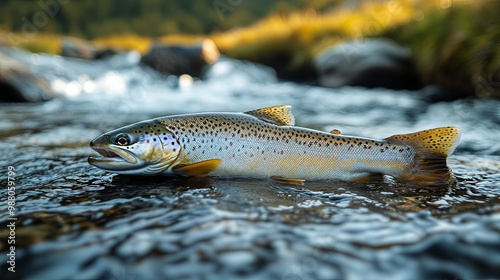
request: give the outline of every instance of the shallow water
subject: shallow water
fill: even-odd
[[[21,53],[11,54],[30,63],[43,75],[49,78],[62,96],[45,104],[0,106],[0,166],[4,183],[9,165],[15,168],[16,196],[16,273],[7,272],[7,222],[3,218],[0,233],[2,279],[177,279],[192,278],[367,279],[391,278],[406,279],[463,279],[496,278],[500,273],[500,113],[498,101],[461,100],[447,103],[427,104],[419,99],[418,92],[409,92],[354,88],[327,89],[278,81],[270,69],[252,64],[225,59],[210,68],[207,81],[179,82],[173,78],[166,78],[137,66],[137,55],[130,54],[97,63]],[[169,114],[208,111],[243,111],[276,104],[292,104],[298,125],[324,130],[338,129],[346,134],[379,138],[444,125],[456,125],[462,129],[462,142],[448,161],[456,180],[447,186],[425,187],[396,181],[390,178],[381,183],[316,182],[294,185],[265,180],[228,179],[142,178],[112,175],[88,165],[85,159],[95,153],[87,146],[90,140],[105,131],[140,120]],[[0,190],[1,217],[7,217],[7,189]]]

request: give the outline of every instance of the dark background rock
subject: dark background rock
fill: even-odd
[[[36,75],[30,70],[28,66],[19,61],[0,52],[0,102],[39,102],[48,100],[55,96],[48,82],[44,79]]]
[[[176,75],[188,74],[195,77],[201,77],[205,67],[212,64],[219,59],[220,55],[219,50],[212,41],[207,39],[200,43],[191,46],[173,45],[166,45],[156,44],[142,57],[141,62],[146,65],[162,73]]]
[[[394,89],[419,89],[421,85],[413,66],[411,54],[408,50],[387,39],[365,39],[367,40],[345,42],[334,46],[324,51],[317,56],[314,61],[315,67],[318,74],[318,81],[319,85],[327,87],[354,86],[360,86],[370,88],[375,88],[380,87]]]

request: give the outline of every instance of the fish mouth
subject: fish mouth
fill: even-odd
[[[96,157],[92,156],[88,158],[88,163],[97,167],[103,169],[111,171],[121,171],[133,169],[136,169],[141,162],[139,158],[131,152],[123,150],[119,148],[111,148],[100,146],[91,146],[92,149],[98,153],[101,157]]]

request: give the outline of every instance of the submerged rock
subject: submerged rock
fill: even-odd
[[[8,56],[0,52],[0,102],[39,102],[48,100],[55,96],[55,94],[52,90],[48,82],[31,71],[27,65],[16,59]]]
[[[196,77],[201,77],[202,73],[206,66],[211,65],[219,59],[220,53],[213,41],[206,39],[202,43],[190,46],[174,45],[165,45],[155,44],[148,53],[143,56],[141,62],[146,65],[162,73],[180,76],[180,75],[187,74]]]
[[[365,40],[345,42],[327,49],[318,55],[314,60],[315,68],[318,74],[319,85],[327,87],[354,86],[360,86],[370,88],[375,88],[380,87],[394,89],[416,89],[420,87],[420,83],[417,75],[413,67],[410,51],[402,47],[387,39],[367,39]]]

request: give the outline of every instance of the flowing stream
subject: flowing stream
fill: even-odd
[[[164,76],[139,66],[139,56],[134,53],[121,54],[102,61],[87,61],[13,51],[10,55],[29,64],[33,71],[46,78],[61,96],[42,104],[0,104],[0,176],[5,183],[9,167],[15,168],[16,203],[15,254],[15,273],[9,272],[8,222],[2,218],[0,233],[0,267],[3,279],[290,279],[479,279],[500,277],[500,102],[492,100],[461,100],[431,104],[422,101],[420,92],[398,91],[349,87],[330,89],[279,81],[271,69],[251,63],[224,58],[209,69],[204,81]],[[389,179],[381,183],[325,182],[306,182],[302,185],[292,185],[269,180],[154,177],[150,178],[121,176],[105,172],[89,165],[86,157],[96,154],[87,146],[93,138],[106,131],[145,119],[173,114],[208,111],[245,111],[278,104],[292,104],[297,125],[327,131],[338,129],[344,134],[378,138],[446,125],[459,126],[462,131],[461,143],[448,161],[456,180],[446,186],[420,186]],[[0,191],[1,217],[8,217],[6,182]]]

